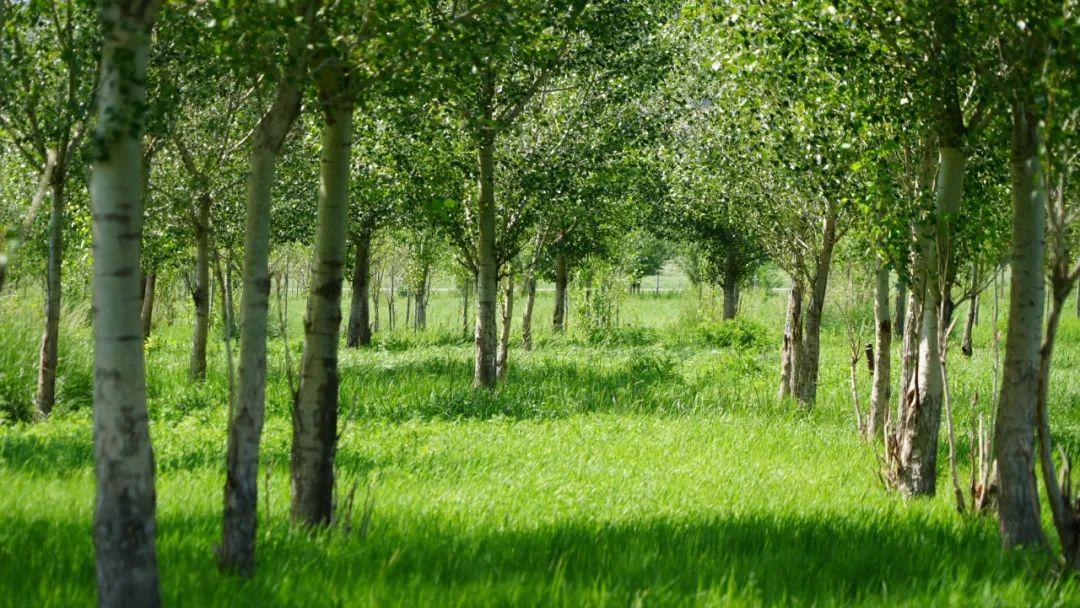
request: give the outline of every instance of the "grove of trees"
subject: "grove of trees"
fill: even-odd
[[[701,291],[717,287],[724,321],[739,317],[745,289],[769,272],[782,276],[787,318],[778,320],[777,400],[807,416],[820,400],[823,324],[838,310],[839,266],[855,267],[874,322],[867,352],[874,379],[865,413],[855,395],[858,430],[881,456],[883,481],[903,497],[934,496],[945,466],[958,509],[996,514],[1004,547],[1054,548],[1071,571],[1080,568],[1080,511],[1050,421],[1055,343],[1080,275],[1080,190],[1072,177],[1080,162],[1080,4],[1073,0],[862,0],[781,2],[741,0],[0,0],[0,291],[41,291],[43,326],[32,409],[10,416],[45,424],[55,409],[65,304],[91,294],[93,333],[93,451],[97,483],[93,531],[100,605],[159,605],[154,460],[147,404],[145,351],[157,308],[170,299],[193,308],[188,379],[206,383],[209,342],[223,329],[229,383],[219,568],[245,578],[258,571],[260,471],[269,367],[288,366],[291,404],[290,520],[298,528],[333,526],[339,502],[335,458],[342,429],[340,356],[403,324],[424,332],[436,276],[451,276],[463,303],[457,324],[474,339],[473,390],[493,392],[514,381],[514,357],[534,347],[534,324],[599,332],[620,325],[620,294],[653,289],[645,278],[677,264]],[[1005,345],[994,387],[985,387],[993,465],[967,490],[956,473],[949,349],[971,356],[978,301],[1008,277]],[[306,301],[299,359],[275,362],[267,340],[285,330],[273,312],[299,283]],[[555,294],[551,319],[533,317],[539,284]],[[1040,510],[1048,506],[1057,540],[1049,540]],[[275,259],[300,254],[304,275]],[[864,345],[853,334],[852,379]],[[406,321],[395,318],[398,297],[406,299]]]

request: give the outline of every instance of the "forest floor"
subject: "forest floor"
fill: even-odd
[[[764,289],[745,295],[741,321],[726,324],[698,322],[694,293],[641,294],[623,303],[621,329],[556,337],[546,331],[552,302],[543,294],[536,313],[539,335],[533,352],[512,351],[510,375],[494,395],[470,391],[472,342],[462,336],[460,302],[451,294],[436,294],[430,306],[431,331],[383,333],[374,348],[342,353],[339,495],[355,504],[337,528],[313,534],[289,528],[289,402],[281,333],[274,330],[263,454],[257,576],[248,583],[217,573],[212,555],[220,533],[226,417],[225,380],[220,330],[211,350],[212,372],[204,386],[186,380],[190,318],[183,305],[163,306],[147,350],[152,434],[158,469],[158,558],[165,604],[171,606],[836,605],[992,606],[1079,605],[1080,587],[1075,579],[1058,580],[1047,555],[1001,552],[995,518],[958,514],[951,500],[943,439],[937,499],[907,500],[885,490],[879,478],[878,449],[857,438],[850,392],[847,337],[838,315],[827,316],[818,407],[808,414],[775,399],[783,297]],[[0,606],[90,606],[95,598],[91,532],[94,492],[91,426],[90,337],[85,306],[71,308],[65,318],[59,410],[50,421],[34,424],[0,424]],[[38,326],[35,304],[23,293],[0,301],[0,410],[24,407],[33,389]],[[951,361],[961,478],[970,471],[972,395],[981,395],[975,409],[988,417],[995,376],[989,304],[985,304],[971,360],[955,354]],[[1069,317],[1062,328],[1052,392],[1055,432],[1068,449],[1080,449],[1080,322]],[[299,362],[301,298],[290,309],[290,350]],[[869,393],[869,377],[859,367],[863,404]]]

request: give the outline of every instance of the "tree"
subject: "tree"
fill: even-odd
[[[265,5],[256,11],[237,14],[252,22],[217,21],[238,28],[257,28],[269,18],[292,14],[296,19],[286,17],[284,21],[290,24],[284,57],[270,56],[277,64],[266,67],[276,80],[273,101],[254,129],[252,137],[244,238],[243,286],[240,315],[241,333],[238,381],[229,423],[222,543],[218,551],[221,568],[249,576],[254,569],[259,448],[264,416],[266,368],[266,329],[270,280],[268,264],[271,193],[276,165],[281,146],[299,111],[310,53],[309,48],[318,1],[298,0],[284,7]],[[251,55],[258,57],[275,42],[255,39],[268,47],[231,50],[238,56]]]
[[[89,110],[85,102],[94,84],[88,74],[99,44],[96,33],[90,25],[92,13],[86,6],[69,1],[55,4],[41,1],[19,2],[4,0],[0,5],[0,25],[7,33],[0,41],[0,79],[14,90],[0,92],[0,132],[10,138],[15,148],[48,184],[50,199],[46,277],[45,322],[41,345],[35,406],[39,417],[48,417],[55,404],[61,298],[61,279],[67,186],[71,167],[78,162],[77,154],[86,128]],[[21,235],[12,234],[17,242]],[[3,273],[0,269],[0,288]]]
[[[1003,17],[1016,26],[1006,30],[1001,47],[1006,77],[1002,90],[1010,102],[1012,123],[1011,160],[1013,215],[1012,270],[1009,324],[999,408],[995,426],[994,449],[1000,475],[999,520],[1005,547],[1047,545],[1040,518],[1037,482],[1034,474],[1035,434],[1039,442],[1039,456],[1050,509],[1068,567],[1080,569],[1080,523],[1067,473],[1063,484],[1057,479],[1051,446],[1048,410],[1050,366],[1058,324],[1068,295],[1080,275],[1080,264],[1075,263],[1069,244],[1070,215],[1074,214],[1075,191],[1068,179],[1076,165],[1076,155],[1066,151],[1076,142],[1076,106],[1068,104],[1078,90],[1074,66],[1061,63],[1065,57],[1076,57],[1075,20],[1066,19],[1062,4],[1020,1],[1008,3]],[[1050,317],[1044,328],[1045,268],[1049,268],[1051,290]],[[1047,174],[1053,178],[1053,197],[1048,204]],[[1051,242],[1049,261],[1046,247],[1048,222]]]
[[[142,157],[141,138],[150,34],[159,4],[155,0],[112,0],[101,3],[100,18],[104,34],[97,100],[97,122],[93,139],[94,155],[90,187],[93,216],[94,265],[93,302],[96,313],[94,328],[94,436],[97,494],[94,526],[99,604],[103,606],[156,606],[160,604],[156,558],[155,475],[146,404],[145,368],[140,317],[139,265],[142,224]]]

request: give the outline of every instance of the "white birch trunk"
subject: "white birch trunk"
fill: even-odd
[[[873,374],[870,409],[865,428],[865,434],[870,439],[881,438],[889,410],[891,363],[891,345],[892,337],[889,284],[890,276],[888,268],[878,259],[876,275],[876,285],[874,310],[876,327],[873,366]]]
[[[311,271],[312,280],[307,307],[300,385],[293,413],[292,478],[292,521],[296,523],[313,526],[330,524],[333,516],[334,464],[337,435],[338,403],[338,348],[341,319],[341,297],[345,257],[347,253],[346,232],[350,170],[352,104],[342,102],[330,105],[325,111],[322,139],[321,183],[315,241],[315,258]],[[332,92],[340,96],[343,90],[339,88]]]
[[[1044,269],[1046,220],[1046,193],[1039,156],[1038,124],[1023,103],[1014,102],[1012,128],[1012,156],[1011,160],[1013,216],[1010,304],[1003,373],[994,438],[994,453],[998,463],[999,483],[999,522],[1005,547],[1045,545],[1046,539],[1041,526],[1038,494],[1034,472],[1034,434],[1036,418],[1036,406],[1043,328],[1045,289]]]
[[[94,261],[93,287],[94,331],[94,446],[97,494],[93,531],[97,562],[98,602],[103,607],[160,606],[155,540],[156,532],[155,468],[146,407],[145,365],[140,321],[141,299],[139,274],[142,230],[142,112],[146,99],[145,81],[151,30],[158,2],[130,0],[104,3],[100,11],[104,34],[97,102],[96,140],[100,142],[90,181]]]

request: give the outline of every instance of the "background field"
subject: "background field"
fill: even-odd
[[[219,534],[226,411],[224,364],[219,327],[211,344],[213,368],[205,386],[191,386],[186,377],[191,314],[183,304],[163,304],[155,333],[147,345],[151,425],[158,470],[158,549],[165,604],[174,606],[545,605],[1076,605],[1080,600],[1076,581],[1055,579],[1047,556],[1001,553],[995,519],[958,515],[950,502],[943,440],[938,498],[910,502],[885,491],[877,476],[877,449],[857,439],[849,390],[847,339],[837,304],[827,309],[819,406],[807,415],[775,399],[784,297],[765,284],[744,295],[739,322],[710,321],[712,295],[693,291],[652,293],[646,292],[623,301],[620,328],[587,334],[575,326],[567,337],[548,334],[552,294],[542,291],[536,312],[538,341],[534,352],[512,351],[509,378],[493,395],[470,391],[472,347],[461,330],[460,300],[454,292],[438,292],[431,298],[429,331],[381,333],[374,349],[342,352],[342,424],[338,459],[340,496],[356,493],[349,523],[316,535],[290,530],[288,519],[289,400],[280,329],[273,330],[264,461],[258,576],[246,583],[217,574],[212,555]],[[86,605],[94,600],[90,337],[85,305],[67,309],[62,334],[59,413],[45,424],[0,424],[0,605]],[[32,396],[40,309],[28,291],[0,298],[0,403],[7,412],[27,406]],[[972,360],[954,353],[951,364],[962,477],[967,478],[973,394],[980,393],[976,410],[988,415],[993,384],[992,303],[985,297]],[[1062,330],[1051,396],[1055,430],[1066,449],[1080,449],[1080,323],[1070,316]],[[293,296],[289,332],[293,363],[299,359],[303,297]],[[864,403],[870,379],[860,368]]]

